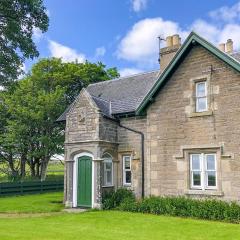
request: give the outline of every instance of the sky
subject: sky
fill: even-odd
[[[65,62],[78,60],[79,62],[83,62],[87,60],[93,62],[101,61],[108,67],[117,67],[122,77],[123,76],[154,70],[159,68],[158,61],[158,42],[157,38],[159,35],[165,38],[170,35],[179,34],[183,41],[192,30],[196,31],[200,35],[215,44],[226,42],[229,38],[233,39],[235,51],[240,50],[240,1],[228,0],[202,0],[200,1],[192,0],[94,0],[45,0],[44,3],[47,9],[50,21],[49,30],[43,34],[36,28],[34,32],[34,41],[36,42],[40,55],[37,59],[26,61],[25,66],[26,72],[30,69],[32,64],[45,57],[61,57]]]

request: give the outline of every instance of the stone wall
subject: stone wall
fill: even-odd
[[[234,70],[200,46],[195,46],[190,52],[173,74],[157,96],[154,103],[148,108],[147,115],[149,147],[148,159],[149,163],[148,174],[149,174],[148,183],[150,190],[149,194],[158,195],[164,195],[193,194],[201,195],[201,192],[193,192],[189,191],[189,153],[193,151],[208,151],[217,153],[218,187],[218,191],[211,191],[205,192],[205,194],[214,195],[227,199],[240,199],[240,156],[239,152],[240,148],[240,100],[240,74]],[[210,108],[208,112],[204,114],[194,114],[193,105],[193,81],[200,78],[206,78],[208,82]]]
[[[141,136],[138,134],[125,129],[120,127],[118,127],[118,139],[119,147],[118,145],[119,165],[119,183],[120,187],[123,183],[122,174],[122,169],[123,165],[122,160],[123,155],[130,154],[132,155],[132,184],[131,188],[135,193],[137,197],[141,197],[142,176],[141,171],[142,164],[141,153]],[[146,122],[146,117],[133,117],[129,118],[122,118],[121,120],[121,124],[128,127],[144,133],[145,137],[146,137],[146,129],[147,129]],[[147,138],[146,138],[145,145],[145,155],[146,157],[147,145]],[[145,177],[147,172],[145,169]],[[144,160],[147,161],[147,159]],[[145,165],[146,166],[147,162]]]
[[[117,141],[117,126],[118,126],[117,122],[110,119],[108,119],[102,116],[100,116],[99,123],[99,139],[102,140],[111,142],[116,143]]]
[[[90,140],[98,140],[99,138],[99,121],[100,115],[98,110],[91,98],[85,90],[83,90],[78,97],[75,102],[73,106],[68,114],[66,124],[65,139],[67,143],[83,141]]]

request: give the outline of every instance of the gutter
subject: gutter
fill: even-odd
[[[142,166],[142,170],[141,168],[142,172],[142,197],[143,199],[145,194],[144,185],[145,180],[144,171],[144,136],[143,132],[139,131],[136,130],[122,125],[121,124],[119,120],[118,123],[119,127],[123,128],[130,131],[140,135],[141,137],[141,152]]]

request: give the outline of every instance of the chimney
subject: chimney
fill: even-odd
[[[232,39],[228,39],[226,45],[226,53],[230,53],[230,55],[233,51],[233,43]]]
[[[220,43],[219,45],[219,49],[224,52],[225,52],[225,43]]]
[[[181,39],[178,34],[176,34],[172,36],[168,36],[166,39],[166,47],[160,49],[160,68],[162,72],[165,69],[172,59],[181,45]]]

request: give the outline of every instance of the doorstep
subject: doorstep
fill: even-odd
[[[62,210],[63,212],[72,213],[80,213],[88,211],[88,209],[84,208],[66,208]]]

